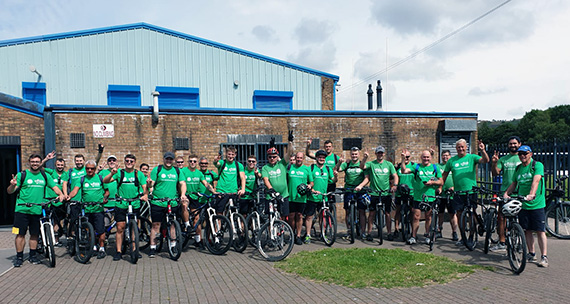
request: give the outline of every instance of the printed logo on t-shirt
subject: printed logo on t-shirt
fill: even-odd
[[[32,179],[28,179],[27,182],[29,184],[33,184],[33,180]]]
[[[166,174],[161,174],[162,179],[163,178],[166,178]]]

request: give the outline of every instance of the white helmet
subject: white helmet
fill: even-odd
[[[502,209],[502,213],[506,216],[516,216],[520,211],[522,207],[522,203],[518,200],[511,200],[504,205],[503,205]]]

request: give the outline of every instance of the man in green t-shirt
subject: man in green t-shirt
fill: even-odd
[[[204,177],[208,184],[213,185],[211,186],[215,189],[217,185],[218,175],[217,173],[213,171],[208,169],[208,167],[209,163],[207,158],[202,156],[199,160],[199,168],[200,172],[204,175]],[[198,191],[198,192],[210,195],[212,192],[208,190],[205,186],[201,185],[200,184]],[[203,198],[200,198],[200,202],[204,203],[206,202],[206,198],[201,197]]]
[[[423,198],[423,194],[430,196],[435,196],[437,189],[443,185],[443,181],[441,177],[441,173],[436,165],[431,164],[431,153],[427,150],[421,152],[421,164],[417,164],[411,168],[408,168],[405,164],[405,156],[410,154],[405,148],[401,155],[400,171],[404,174],[412,174],[412,178],[414,185],[413,204],[412,235],[408,241],[410,245],[416,244],[417,236],[422,209],[420,207],[421,202],[433,202],[434,198]],[[425,211],[426,232],[431,223],[432,210]],[[425,242],[429,245],[429,238],[426,237]]]
[[[333,153],[333,142],[330,140],[326,140],[323,145],[323,148],[326,153],[325,166],[334,171],[335,166],[340,162],[340,157]],[[307,141],[307,145],[305,151],[306,156],[312,159],[316,159],[316,156],[310,152],[310,146],[312,142],[312,138]],[[336,206],[335,195],[331,195],[328,197],[331,210],[335,214]],[[334,182],[330,181],[327,187],[327,192],[334,192],[336,188],[336,181]]]
[[[340,172],[345,172],[344,180],[345,184],[344,203],[343,207],[345,211],[345,214],[348,214],[349,205],[348,204],[354,195],[357,195],[356,202],[366,209],[366,206],[364,202],[364,193],[358,194],[353,193],[362,190],[358,188],[361,183],[367,184],[368,180],[365,181],[365,174],[364,170],[360,168],[360,149],[357,147],[351,147],[350,158],[345,161],[341,158],[334,170]],[[348,228],[348,216],[345,216],[346,225]]]
[[[98,242],[99,247],[98,252],[97,259],[101,259],[106,257],[105,244],[105,236],[104,209],[102,205],[108,200],[109,192],[103,182],[103,178],[99,175],[95,174],[97,166],[96,162],[94,160],[90,160],[85,163],[86,176],[73,180],[70,196],[74,197],[81,191],[80,201],[84,203],[101,203],[94,205],[89,205],[85,206],[85,215],[93,226]],[[74,222],[79,216],[79,212],[72,210],[71,219]]]
[[[476,173],[477,175],[477,165],[489,162],[489,158],[487,153],[485,150],[485,145],[482,141],[478,140],[478,148],[481,153],[481,156],[467,153],[467,143],[465,139],[459,139],[456,143],[456,147],[457,155],[452,157],[447,163],[442,176],[445,185],[445,182],[451,172],[455,191],[461,191],[465,193],[455,194],[452,203],[452,210],[457,216],[451,220],[452,227],[457,227],[457,219],[461,217],[462,211],[469,201],[477,201],[477,193],[470,192],[472,188],[477,186]],[[455,245],[462,246],[463,244],[463,240],[458,240]]]
[[[397,238],[399,234],[398,228],[400,227],[401,211],[402,203],[405,204],[411,208],[412,206],[413,196],[414,192],[413,187],[413,180],[414,176],[412,172],[403,173],[401,169],[402,163],[398,163],[395,167],[399,178],[399,183],[397,189],[395,193],[395,213],[394,222],[395,226],[394,231],[394,237]],[[414,168],[416,164],[413,162],[411,162],[411,156],[410,152],[406,149],[404,157],[404,162],[403,166],[410,169]],[[402,236],[402,239],[406,238],[408,236]]]
[[[310,233],[312,229],[313,218],[317,209],[322,203],[324,194],[326,194],[328,185],[332,183],[336,183],[338,172],[324,165],[327,154],[324,150],[319,150],[315,153],[316,163],[310,166],[310,174],[313,180],[313,184],[312,188],[313,192],[308,195],[304,212],[305,218],[306,236],[304,242],[308,245],[311,241],[311,237]]]
[[[303,224],[303,214],[305,207],[308,193],[299,192],[299,186],[302,185],[308,186],[309,189],[312,188],[313,182],[313,177],[310,173],[309,167],[303,165],[304,157],[304,152],[297,152],[295,158],[295,162],[291,167],[288,176],[289,206],[290,211],[289,216],[289,223],[292,228],[295,229],[296,235],[295,240],[295,244],[302,246],[303,242],[300,237]]]
[[[367,241],[372,241],[371,231],[375,216],[376,211],[376,207],[381,201],[384,207],[386,228],[388,234],[387,239],[390,241],[394,240],[391,231],[391,220],[390,216],[392,201],[391,193],[395,192],[399,181],[395,168],[391,162],[384,160],[385,147],[379,145],[375,150],[376,160],[366,162],[369,156],[368,152],[364,152],[364,157],[360,165],[361,169],[365,170],[366,180],[358,186],[360,188],[365,186],[364,182],[370,180],[371,197],[367,227],[366,235],[363,235]],[[361,227],[366,223],[365,213],[366,209],[361,206],[359,208]]]
[[[267,151],[268,164],[262,167],[262,176],[265,187],[266,186],[268,194],[266,196],[266,210],[268,210],[269,202],[271,200],[271,196],[269,193],[273,192],[279,194],[283,198],[283,202],[279,201],[279,205],[277,207],[280,212],[282,220],[287,221],[290,212],[289,199],[289,193],[287,179],[287,167],[288,163],[286,159],[290,159],[292,152],[292,145],[290,141],[288,144],[287,151],[283,159],[280,159],[278,150],[274,147],[270,147]]]
[[[256,191],[258,187],[258,181],[262,179],[261,173],[258,169],[257,164],[257,159],[255,155],[250,155],[247,159],[247,163],[244,170],[246,184],[245,193],[246,194],[239,199],[239,212],[246,217],[248,213],[250,213],[254,206],[254,198],[252,193]]]
[[[76,154],[74,157],[74,161],[75,167],[68,170],[67,178],[64,182],[63,189],[64,194],[68,196],[72,190],[72,184],[74,180],[86,175],[86,172],[84,167],[85,159],[84,155],[80,154]],[[77,198],[75,197],[69,197],[69,199],[74,200],[79,200],[81,192],[76,194]]]
[[[25,238],[28,228],[30,231],[29,248],[30,246],[29,261],[33,264],[40,264],[36,251],[38,239],[40,232],[40,220],[42,208],[38,205],[25,206],[26,203],[42,203],[46,201],[45,196],[46,189],[49,188],[55,192],[61,203],[65,198],[65,196],[52,179],[48,177],[46,173],[41,171],[42,158],[36,154],[32,154],[28,160],[30,169],[13,175],[7,190],[8,195],[18,191],[16,202],[14,217],[14,224],[11,232],[17,236],[15,238],[16,258],[13,263],[15,267],[20,267],[23,262],[23,253],[25,245]]]
[[[511,185],[507,188],[504,194],[504,199],[510,199],[509,195],[518,189],[518,195],[525,196],[525,200],[522,203],[522,208],[518,215],[519,222],[521,226],[525,231],[525,235],[528,252],[527,261],[532,262],[538,261],[535,254],[535,249],[533,233],[537,234],[538,243],[541,253],[541,260],[537,265],[541,267],[548,267],[547,248],[547,240],[545,232],[545,209],[546,205],[544,175],[544,165],[540,162],[536,161],[532,158],[533,154],[531,148],[526,145],[521,145],[517,152],[522,163],[516,167]]]
[[[114,182],[117,188],[117,194],[120,198],[129,199],[134,199],[140,197],[140,199],[132,202],[133,212],[138,216],[140,213],[140,200],[148,201],[148,191],[146,178],[143,173],[135,169],[136,157],[132,154],[127,154],[124,158],[125,169],[118,169],[118,166],[113,167],[107,175],[103,178],[104,183],[108,185]],[[126,219],[128,211],[128,202],[117,201],[115,205],[115,221],[117,222],[116,229],[116,252],[113,256],[113,261],[117,261],[121,259],[122,252],[123,235],[126,224]],[[141,257],[139,252],[139,258]]]
[[[116,197],[117,193],[117,181],[114,181],[106,185],[109,192],[109,198],[110,198],[107,202],[103,207],[107,209],[115,207],[115,203],[114,198]],[[108,175],[109,175],[112,169],[114,168],[118,168],[118,166],[117,157],[114,155],[110,155],[107,159],[106,164],[108,168],[100,170],[99,175],[104,178]],[[99,165],[102,166],[104,165]]]
[[[51,177],[58,188],[63,192],[63,187],[64,181],[69,179],[68,177],[68,173],[65,169],[65,161],[62,157],[55,160],[55,170],[49,168],[45,168],[45,172]],[[66,208],[65,204],[61,202],[52,204],[53,217],[54,223],[54,227],[53,225],[55,236],[56,246],[62,246],[59,240],[60,239],[60,235],[59,231],[60,227],[63,227],[61,221],[67,216]],[[48,188],[46,191],[46,198],[51,199],[57,197],[57,194],[52,190]]]
[[[453,196],[445,194],[447,190],[453,191],[453,177],[448,177],[443,185],[438,192],[442,194],[447,197],[440,200],[440,208],[438,213],[439,221],[439,230],[436,237],[441,239],[445,212],[446,208],[451,217],[450,224],[452,231],[452,241],[458,241],[457,226],[457,217],[451,206],[451,200]],[[446,164],[452,156],[449,150],[442,150],[441,155],[441,162],[437,165],[443,177],[443,174]],[[455,222],[455,226],[451,224]]]
[[[228,193],[236,193],[239,198],[244,195],[246,186],[244,169],[243,165],[236,160],[236,148],[232,146],[226,147],[226,156],[225,160],[221,160],[221,155],[217,155],[214,160],[214,164],[218,171],[218,181],[216,191],[223,194]],[[215,209],[218,214],[222,214],[232,195],[221,195],[215,204]]]
[[[521,162],[517,152],[521,145],[520,137],[516,136],[511,136],[508,141],[508,147],[509,153],[506,155],[499,158],[499,152],[496,150],[491,159],[491,168],[493,177],[498,176],[502,174],[502,183],[500,189],[502,195],[512,183],[514,174],[516,168]],[[498,227],[499,243],[489,249],[490,250],[495,252],[506,251],[505,236],[505,232],[506,220],[503,214],[499,211],[497,223]]]
[[[163,157],[163,164],[153,168],[150,175],[153,189],[153,198],[160,199],[166,198],[173,199],[180,198],[181,204],[187,204],[185,175],[178,167],[173,166],[175,155],[171,152],[166,152]],[[151,217],[152,227],[150,239],[150,246],[149,257],[153,258],[156,254],[156,249],[155,236],[159,231],[162,221],[165,220],[168,209],[168,202],[150,199],[151,213]],[[176,214],[179,214],[179,208],[177,200],[170,201],[171,207],[171,211]],[[169,244],[174,247],[177,244]]]

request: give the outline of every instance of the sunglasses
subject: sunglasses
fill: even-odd
[[[183,162],[185,161],[176,161],[176,163],[181,164],[185,163]]]
[[[190,163],[197,163],[197,160],[189,160]]]
[[[207,161],[206,163],[198,163],[201,165],[208,165]]]
[[[94,166],[93,168],[89,167],[85,167],[86,170],[95,170]]]
[[[273,159],[278,157],[274,155],[273,155],[268,156],[269,159]]]
[[[254,163],[257,161],[255,160],[248,160],[248,163]]]
[[[135,161],[136,160],[127,159],[126,158],[125,163],[134,163]]]
[[[525,155],[529,154],[529,152],[518,152],[518,155]]]

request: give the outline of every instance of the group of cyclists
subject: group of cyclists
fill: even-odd
[[[493,174],[503,174],[501,191],[506,198],[515,191],[526,197],[519,218],[528,242],[529,261],[537,261],[532,232],[536,232],[541,255],[539,266],[548,267],[544,220],[545,194],[543,180],[544,166],[533,160],[530,146],[522,146],[519,138],[515,136],[509,139],[509,154],[500,158],[496,152],[490,159],[483,143],[479,141],[477,146],[481,155],[467,153],[467,142],[461,139],[456,142],[457,155],[452,157],[449,150],[441,151],[441,163],[433,163],[434,149],[421,150],[418,163],[411,162],[411,151],[404,149],[396,166],[385,158],[386,150],[382,145],[374,149],[375,159],[369,161],[370,153],[357,147],[351,148],[349,160],[334,154],[332,140],[325,141],[323,150],[311,151],[311,140],[307,141],[305,151],[293,153],[292,144],[294,137],[290,132],[286,152],[281,156],[272,139],[267,154],[267,164],[259,169],[256,155],[248,155],[245,165],[236,161],[236,148],[226,147],[225,158],[220,154],[213,158],[213,171],[207,158],[192,154],[186,158],[170,152],[164,153],[162,163],[152,169],[145,163],[138,165],[135,155],[129,153],[123,157],[123,166],[115,155],[109,155],[104,163],[99,163],[105,148],[100,144],[96,160],[86,160],[82,154],[75,155],[73,168],[66,170],[65,159],[55,159],[55,169],[43,168],[45,162],[56,157],[55,150],[43,158],[37,154],[29,156],[29,169],[14,174],[7,193],[17,193],[13,230],[17,255],[13,266],[20,267],[23,262],[26,232],[30,230],[29,261],[33,264],[40,264],[36,250],[38,241],[41,207],[25,203],[39,203],[56,198],[58,202],[52,205],[56,220],[63,219],[69,214],[71,222],[78,216],[78,209],[66,206],[67,201],[100,202],[100,204],[86,207],[85,212],[95,231],[98,242],[95,248],[99,259],[106,258],[105,239],[105,208],[114,208],[114,218],[117,223],[115,261],[121,260],[121,244],[128,204],[112,198],[134,199],[133,208],[138,214],[142,202],[149,202],[151,223],[149,258],[155,257],[157,250],[155,237],[168,211],[164,198],[176,199],[171,202],[171,211],[180,216],[183,230],[187,230],[192,224],[189,214],[206,203],[207,196],[199,196],[198,193],[217,196],[214,207],[221,215],[233,194],[238,196],[239,213],[247,215],[254,207],[257,198],[253,195],[259,187],[265,188],[266,200],[280,194],[279,207],[281,217],[293,228],[296,245],[312,243],[311,228],[316,210],[326,194],[335,190],[340,172],[344,172],[344,210],[348,209],[348,201],[356,196],[362,241],[373,241],[372,231],[377,206],[382,202],[388,241],[399,236],[399,220],[402,203],[412,206],[412,230],[407,242],[412,245],[417,243],[421,214],[425,212],[426,239],[432,211],[422,208],[438,194],[444,197],[439,204],[439,225],[437,233],[441,238],[444,210],[450,214],[451,238],[460,246],[463,241],[458,238],[458,216],[474,194],[469,192],[477,185],[476,179],[477,165],[491,161]],[[196,247],[203,247],[199,226],[194,237]],[[492,250],[504,250],[505,235],[500,233],[500,241]],[[329,195],[329,205],[335,206],[334,195]],[[306,157],[314,160],[313,164],[305,165]],[[504,226],[504,219],[499,216],[499,227]],[[56,230],[57,243],[62,233]],[[395,227],[391,226],[394,213]]]

